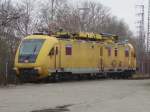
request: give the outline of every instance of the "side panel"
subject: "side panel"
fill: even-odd
[[[107,71],[113,71],[115,67],[115,66],[111,64],[115,61],[114,54],[114,45],[113,44],[109,44],[105,43],[104,48],[104,52],[103,50],[104,54],[104,59],[103,57],[104,61],[104,70]]]
[[[94,73],[99,72],[98,63],[99,65],[100,59],[100,48],[99,43],[91,42],[87,42],[79,40],[62,40],[60,41],[61,45],[61,68],[63,68],[65,72],[82,73]],[[72,50],[71,55],[67,55],[66,52],[66,47],[69,46],[70,46]]]
[[[125,68],[124,64],[125,60],[124,61],[125,55],[125,50],[124,45],[119,45],[118,48],[119,49],[118,56],[118,70],[119,70],[123,71]]]
[[[76,40],[60,40],[60,49],[59,54],[56,60],[56,68],[60,68],[58,69],[64,72],[83,73],[97,73],[105,71],[105,72],[110,71],[121,71],[126,70],[135,62],[132,62],[130,61],[134,59],[132,58],[131,60],[131,50],[129,46],[127,45],[110,44],[104,43],[105,44],[88,41]],[[65,54],[67,53],[66,48],[68,45],[71,49],[71,54],[69,55]],[[129,51],[129,57],[125,56],[125,50],[128,49]],[[111,48],[110,55],[108,48],[110,47]]]

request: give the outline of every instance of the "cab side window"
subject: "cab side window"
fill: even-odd
[[[134,58],[136,58],[136,54],[134,52]]]
[[[50,56],[54,55],[54,47],[50,50],[49,54]]]
[[[135,58],[136,56],[136,55],[132,50],[131,55],[131,56]]]
[[[65,49],[66,51],[66,55],[72,55],[72,46],[71,45],[67,45]]]

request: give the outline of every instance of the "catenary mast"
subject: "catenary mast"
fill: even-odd
[[[147,53],[150,52],[150,0],[148,2],[148,23],[147,36],[147,41],[146,39],[147,43],[147,47],[146,45],[147,51]]]

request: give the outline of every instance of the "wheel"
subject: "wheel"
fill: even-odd
[[[55,81],[58,82],[61,80],[60,76],[57,72],[55,76]]]
[[[48,77],[48,81],[53,83],[57,82],[56,79],[56,74],[53,73],[52,75]]]

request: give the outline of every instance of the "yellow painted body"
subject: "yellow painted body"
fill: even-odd
[[[115,71],[120,70],[124,71],[125,70],[135,70],[136,68],[136,62],[135,51],[132,45],[128,43],[124,44],[119,44],[109,40],[101,41],[90,41],[75,39],[59,39],[55,37],[51,37],[46,35],[31,35],[23,39],[23,41],[29,39],[45,39],[45,41],[41,48],[36,60],[35,63],[20,63],[18,62],[19,48],[16,54],[15,61],[14,69],[15,69],[18,76],[21,75],[19,70],[22,68],[32,68],[38,70],[38,75],[39,73],[38,79],[47,77],[51,75],[51,73],[56,72],[62,72],[81,73],[79,74],[86,73],[91,73],[108,72],[112,70]],[[71,55],[66,55],[66,47],[67,45],[71,46],[72,50],[72,51]],[[127,58],[125,55],[125,49],[129,48],[129,55]],[[49,55],[49,53],[52,49],[53,47],[54,49],[54,53],[53,55]],[[108,50],[108,48],[111,48],[111,55],[109,55]],[[115,49],[117,49],[117,56],[115,56]],[[56,53],[56,46],[58,50],[58,53]],[[100,36],[97,37],[100,39]]]

